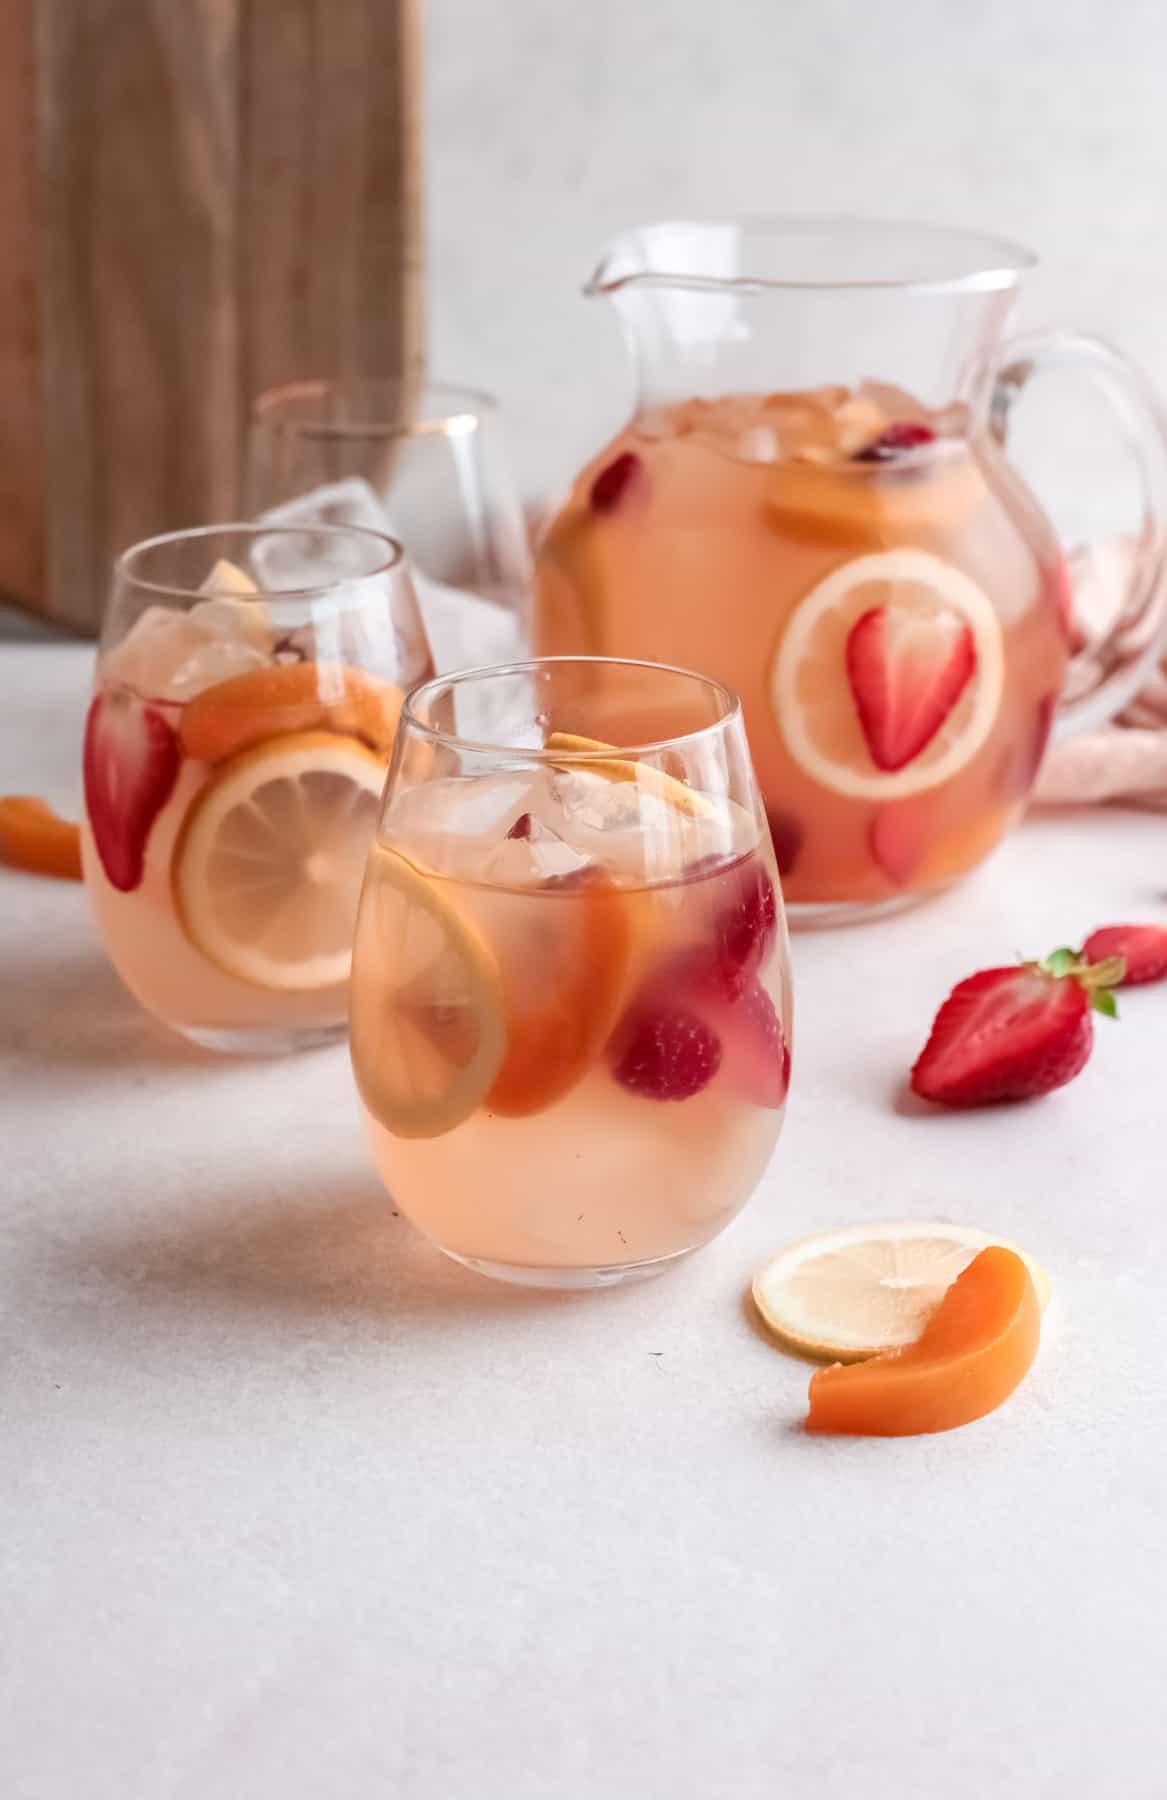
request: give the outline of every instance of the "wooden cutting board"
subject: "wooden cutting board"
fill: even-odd
[[[0,32],[0,594],[85,634],[97,629],[113,556],[143,534],[235,516],[239,507],[241,450],[248,405],[261,388],[293,377],[365,373],[416,376],[422,353],[419,0],[3,0]]]

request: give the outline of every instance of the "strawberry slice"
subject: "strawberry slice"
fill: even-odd
[[[1159,925],[1137,925],[1125,924],[1099,928],[1091,934],[1083,948],[1082,955],[1092,961],[1121,957],[1124,964],[1124,972],[1119,985],[1128,986],[1151,983],[1167,978],[1167,927]]]
[[[958,701],[976,667],[975,639],[970,625],[949,612],[927,613],[896,606],[879,606],[864,613],[851,628],[846,645],[846,667],[851,690],[871,758],[879,769],[892,772],[903,768],[927,747]]]
[[[84,790],[88,817],[101,863],[111,884],[122,893],[135,890],[143,879],[146,843],[153,823],[174,789],[180,762],[179,739],[162,712],[121,688],[108,688],[94,697],[86,720],[83,755]]]
[[[936,1016],[927,1045],[911,1071],[911,1088],[920,1097],[949,1107],[962,1108],[1037,1098],[1069,1082],[1087,1063],[1093,1044],[1092,1011],[1117,1016],[1112,988],[1122,975],[1123,965],[1117,958],[1092,965],[1072,949],[1060,949],[1043,961],[981,971],[957,985]]]

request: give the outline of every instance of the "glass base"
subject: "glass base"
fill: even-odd
[[[334,1025],[296,1028],[289,1027],[264,1029],[207,1029],[171,1024],[168,1028],[201,1048],[221,1054],[253,1057],[280,1056],[332,1044],[343,1038],[346,1028],[343,1022]]]
[[[568,1267],[513,1265],[464,1256],[438,1245],[444,1255],[472,1271],[500,1281],[543,1290],[580,1291],[633,1283],[653,1278],[676,1266],[694,1253],[698,1245],[662,1257],[627,1263],[590,1267]]]
[[[791,930],[826,929],[849,926],[888,917],[914,908],[936,898],[943,889],[931,889],[897,895],[877,901],[831,902],[787,902],[786,913]]]

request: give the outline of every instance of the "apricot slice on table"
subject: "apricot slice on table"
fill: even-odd
[[[352,666],[306,661],[262,667],[230,678],[202,691],[186,705],[178,729],[184,753],[193,759],[216,763],[274,737],[321,730],[359,738],[386,757],[393,744],[402,700],[401,689]]]
[[[40,798],[28,796],[0,797],[0,861],[29,872],[80,880],[82,875],[79,826],[60,817]]]
[[[999,1245],[982,1250],[948,1289],[919,1337],[911,1344],[859,1363],[834,1365],[815,1374],[810,1381],[808,1432],[893,1436],[938,1432],[966,1424],[994,1410],[1014,1391],[1034,1361],[1040,1336],[1040,1306],[1029,1271],[1021,1256]]]

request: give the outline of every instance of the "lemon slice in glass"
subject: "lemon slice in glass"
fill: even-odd
[[[386,765],[359,740],[327,732],[309,732],[271,739],[220,763],[192,803],[176,843],[172,876],[176,908],[185,932],[197,949],[226,973],[268,990],[310,991],[346,982],[360,883],[373,834]]]

